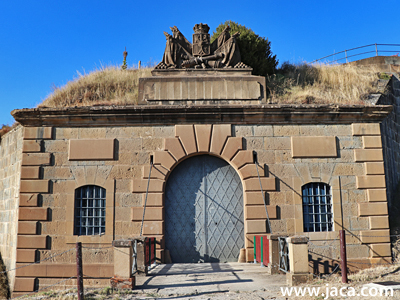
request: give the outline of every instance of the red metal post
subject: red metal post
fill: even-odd
[[[340,249],[341,263],[342,279],[342,283],[348,283],[347,272],[347,262],[346,247],[345,232],[344,230],[340,230]]]
[[[76,245],[76,253],[77,273],[77,282],[78,296],[78,300],[84,300],[83,281],[82,262],[82,247],[81,242],[77,242]]]

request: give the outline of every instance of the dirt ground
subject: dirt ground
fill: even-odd
[[[320,278],[316,278],[300,287],[304,289],[320,288],[319,294],[310,296],[308,290],[304,291],[304,296],[296,296],[294,289],[291,296],[283,294],[282,290],[287,288],[285,275],[268,275],[268,268],[263,268],[256,264],[224,263],[205,263],[201,264],[173,264],[159,265],[150,271],[148,276],[136,276],[136,289],[132,291],[124,290],[113,290],[109,287],[98,289],[85,289],[85,299],[90,300],[155,299],[188,299],[199,300],[208,299],[212,300],[227,299],[242,299],[246,300],[257,299],[365,299],[400,299],[400,290],[395,290],[392,297],[380,295],[379,291],[371,290],[372,295],[361,296],[361,291],[365,284],[373,282],[395,281],[400,283],[400,265],[396,265],[365,270],[349,276],[350,283],[345,285],[341,284],[341,277],[337,274]],[[76,297],[76,289],[40,293],[23,299],[72,299]],[[369,292],[365,289],[364,294]]]

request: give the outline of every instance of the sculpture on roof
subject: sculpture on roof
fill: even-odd
[[[229,26],[226,27],[216,40],[210,43],[210,35],[208,32],[210,28],[207,24],[201,23],[194,25],[193,44],[186,39],[176,26],[171,27],[172,35],[164,32],[167,40],[163,60],[156,67],[156,69],[170,69],[193,68],[212,68],[247,67],[241,61],[240,51],[235,38],[239,36],[239,32],[231,35]]]

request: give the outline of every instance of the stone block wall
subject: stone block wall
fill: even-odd
[[[16,258],[17,233],[19,194],[21,170],[22,152],[22,144],[23,126],[17,126],[1,138],[0,145],[0,251],[1,257],[8,271],[15,268]],[[7,274],[11,288],[14,283],[14,276],[15,272],[11,272]]]
[[[338,232],[343,227],[348,233],[348,259],[354,262],[354,268],[364,268],[371,264],[390,260],[385,183],[380,128],[378,123],[307,125],[263,125],[199,124],[152,126],[55,127],[25,127],[22,161],[17,260],[19,265],[56,256],[50,260],[16,271],[18,287],[23,286],[25,281],[36,282],[36,287],[43,287],[60,277],[67,278],[74,275],[75,257],[74,247],[76,242],[83,242],[83,261],[86,268],[85,275],[103,277],[97,281],[103,285],[106,277],[112,277],[114,273],[113,249],[110,244],[113,240],[130,238],[139,235],[150,166],[150,157],[153,156],[154,166],[151,175],[143,235],[156,237],[159,242],[157,248],[157,259],[162,262],[164,245],[164,200],[163,193],[170,171],[185,158],[199,154],[208,154],[220,157],[232,165],[242,179],[244,198],[245,244],[247,261],[253,261],[253,238],[255,234],[276,233],[286,235],[302,234],[309,237],[311,267],[321,271],[332,271],[339,257]],[[106,189],[106,234],[95,236],[77,236],[73,234],[74,218],[74,189],[86,185],[97,185]],[[324,182],[331,186],[334,226],[331,232],[303,233],[302,186],[311,182]],[[261,177],[261,181],[271,222],[271,229],[267,225],[263,199],[257,174],[257,167]],[[257,157],[260,167],[255,166],[253,152]],[[87,285],[96,283],[87,279]]]
[[[399,196],[396,197],[396,190],[400,181],[400,83],[399,78],[393,75],[389,83],[389,89],[387,94],[385,97],[381,97],[378,104],[392,105],[393,109],[389,116],[382,122],[382,137],[383,153],[385,160],[385,171],[386,177],[388,205],[392,214],[391,216],[391,220],[396,227],[400,227],[400,223],[397,219],[400,212]]]

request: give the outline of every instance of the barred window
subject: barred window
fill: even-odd
[[[100,235],[105,233],[105,224],[106,202],[106,190],[101,187],[93,185],[87,185],[76,189],[75,194],[74,235]]]
[[[330,186],[324,183],[309,183],[304,185],[302,189],[303,215],[304,228],[304,232],[312,232],[331,231],[333,230],[332,207],[330,191]]]

